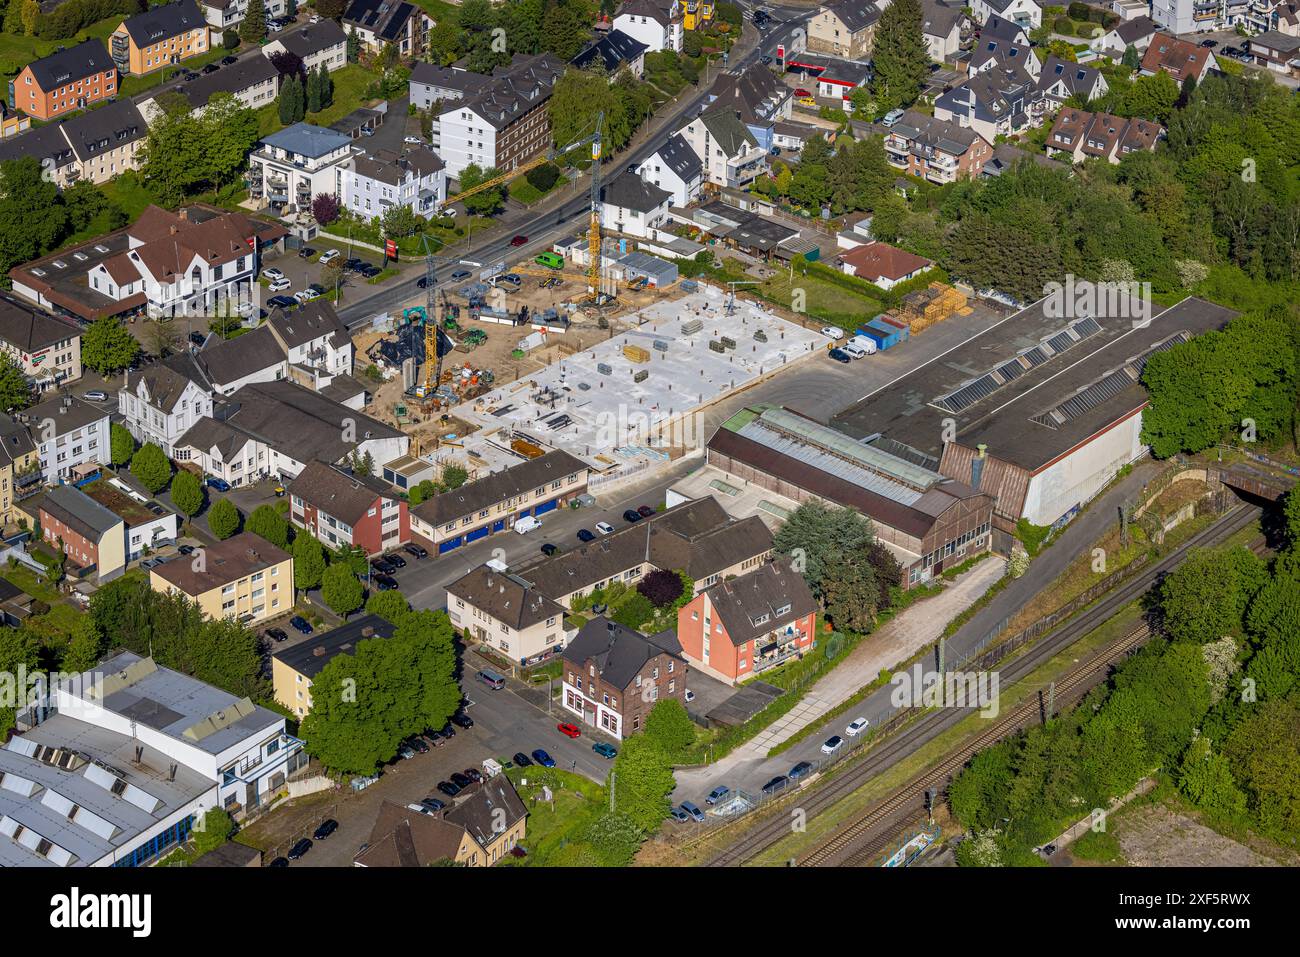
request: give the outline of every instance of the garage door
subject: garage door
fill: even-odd
[[[460,536],[452,539],[446,540],[439,544],[438,549],[438,554],[443,554],[461,546],[463,544],[463,540]]]
[[[465,537],[465,542],[468,543],[487,537],[489,533],[489,528],[485,526],[468,533]]]
[[[505,520],[500,520],[495,522],[492,526],[493,533],[503,531],[505,527]]]
[[[558,503],[558,499],[536,506],[534,513],[536,515],[541,515],[555,509]]]

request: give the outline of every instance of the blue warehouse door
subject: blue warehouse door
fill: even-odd
[[[558,499],[536,506],[534,514],[539,516],[555,509],[558,503]]]
[[[489,533],[489,526],[485,526],[470,532],[465,537],[466,544],[485,538]]]
[[[461,546],[464,541],[460,536],[452,539],[446,540],[439,544],[438,549],[438,554],[443,554]]]
[[[505,527],[505,523],[504,519],[495,522],[492,526],[493,533],[503,531]]]

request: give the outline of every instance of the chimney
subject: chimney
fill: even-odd
[[[375,633],[375,629],[371,626],[365,626],[362,630],[362,636],[366,638],[374,637]]]
[[[978,456],[980,459],[984,459],[986,456],[987,446],[983,443],[977,444]]]
[[[138,765],[142,762],[143,747],[138,745],[135,749],[135,754],[133,762]]]
[[[169,782],[174,782],[177,769],[177,765],[175,763],[169,764],[168,777]]]
[[[326,653],[326,648],[322,645],[318,645],[312,649],[312,653],[314,657],[323,657]]]

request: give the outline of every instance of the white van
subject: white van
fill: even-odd
[[[541,527],[543,523],[539,520],[532,516],[525,516],[516,520],[513,527],[516,532],[522,535],[537,528]]]
[[[859,359],[866,356],[867,352],[856,343],[852,341],[838,347],[853,359]]]
[[[877,343],[869,337],[861,335],[856,335],[850,340],[849,345],[857,346],[865,355],[871,355],[876,353],[878,349]]]
[[[501,773],[503,769],[501,764],[496,760],[492,758],[487,758],[482,763],[483,773],[490,778],[494,777]]]

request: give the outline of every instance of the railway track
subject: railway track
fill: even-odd
[[[915,750],[965,719],[973,710],[950,708],[924,712],[910,725],[868,752],[863,758],[825,784],[803,789],[773,804],[773,813],[715,856],[708,866],[736,866],[748,861],[790,834],[790,820],[781,808],[799,809],[808,820],[823,812]],[[1190,549],[1217,544],[1253,522],[1261,511],[1256,507],[1241,504],[1171,552],[1011,660],[999,673],[1004,686],[1019,681],[1150,588],[1161,576],[1179,564]],[[796,863],[817,866],[868,858],[892,840],[902,819],[922,806],[925,784],[917,785],[917,780],[945,780],[977,751],[1011,732],[1010,714],[980,735],[976,740],[841,827],[826,843],[812,850]],[[1057,697],[1079,690],[1090,676],[1096,685],[1107,674],[1112,664],[1150,636],[1145,625],[1127,634],[1071,672],[1057,684]],[[1039,712],[1037,702],[1032,697],[1011,713],[1023,723]],[[1262,552],[1264,540],[1258,539],[1250,547]],[[1021,713],[1027,707],[1030,717]]]

